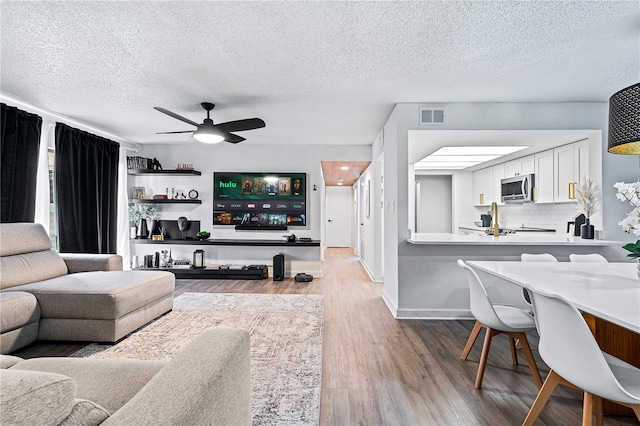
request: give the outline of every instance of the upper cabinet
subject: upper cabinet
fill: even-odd
[[[501,200],[501,179],[507,176],[505,170],[505,164],[501,163],[493,166],[493,190],[494,200],[499,204],[503,204]]]
[[[522,175],[534,173],[535,166],[534,165],[534,155],[519,158],[508,162],[504,164],[505,168],[505,177],[509,177]]]
[[[554,149],[554,202],[575,202],[576,198],[576,188],[583,178],[589,178],[589,150],[588,141],[584,140],[560,147]]]
[[[535,190],[534,197],[534,201],[540,203],[554,203],[554,149],[541,152],[534,155]]]
[[[487,168],[478,170],[473,172],[474,190],[474,200],[473,202],[475,206],[489,206],[493,200],[494,202],[494,178],[493,167],[489,167]]]

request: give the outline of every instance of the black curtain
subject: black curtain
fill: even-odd
[[[56,123],[56,143],[54,165],[59,243],[60,252],[111,254],[116,253],[117,221],[117,199],[119,144],[114,142],[68,126],[62,123]]]
[[[35,216],[36,186],[37,170],[42,120],[40,116],[26,112],[2,103],[0,107],[0,200],[0,222],[33,222]]]

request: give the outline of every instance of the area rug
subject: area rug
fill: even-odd
[[[169,360],[194,336],[209,327],[229,327],[247,329],[251,335],[253,423],[257,425],[313,425],[319,422],[324,311],[324,297],[319,295],[226,294],[206,293],[185,293],[175,299],[173,311],[133,333],[115,345],[92,344],[75,353],[75,357],[109,358],[120,357],[157,360]]]

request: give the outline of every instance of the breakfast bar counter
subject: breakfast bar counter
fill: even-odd
[[[597,253],[603,256],[610,262],[629,262],[625,257],[626,252],[621,248],[625,242],[602,240],[593,240],[574,237],[564,233],[516,233],[497,237],[481,235],[461,235],[446,233],[412,233],[407,240],[399,242],[398,250],[399,254],[397,295],[383,294],[383,298],[396,318],[453,319],[472,319],[469,307],[469,292],[464,272],[456,263],[459,258],[468,261],[520,261],[521,253],[550,253],[561,262],[569,262],[569,254],[582,254]],[[518,286],[484,272],[479,272],[480,277],[488,288],[491,296],[497,303],[504,302],[523,292]]]
[[[547,246],[568,245],[585,247],[602,246],[619,246],[624,243],[617,241],[613,241],[589,239],[584,239],[566,234],[544,233],[540,234],[534,233],[519,233],[504,235],[496,237],[489,235],[462,235],[447,233],[418,233],[412,235],[406,242],[413,244],[440,245],[444,244],[449,245],[514,245],[537,246]]]

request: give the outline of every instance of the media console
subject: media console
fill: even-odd
[[[188,269],[174,268],[155,268],[139,269],[142,270],[158,270],[172,272],[175,276],[176,279],[227,279],[250,280],[259,280],[268,278],[268,267],[265,265],[259,268],[229,269],[211,268],[192,268]]]

